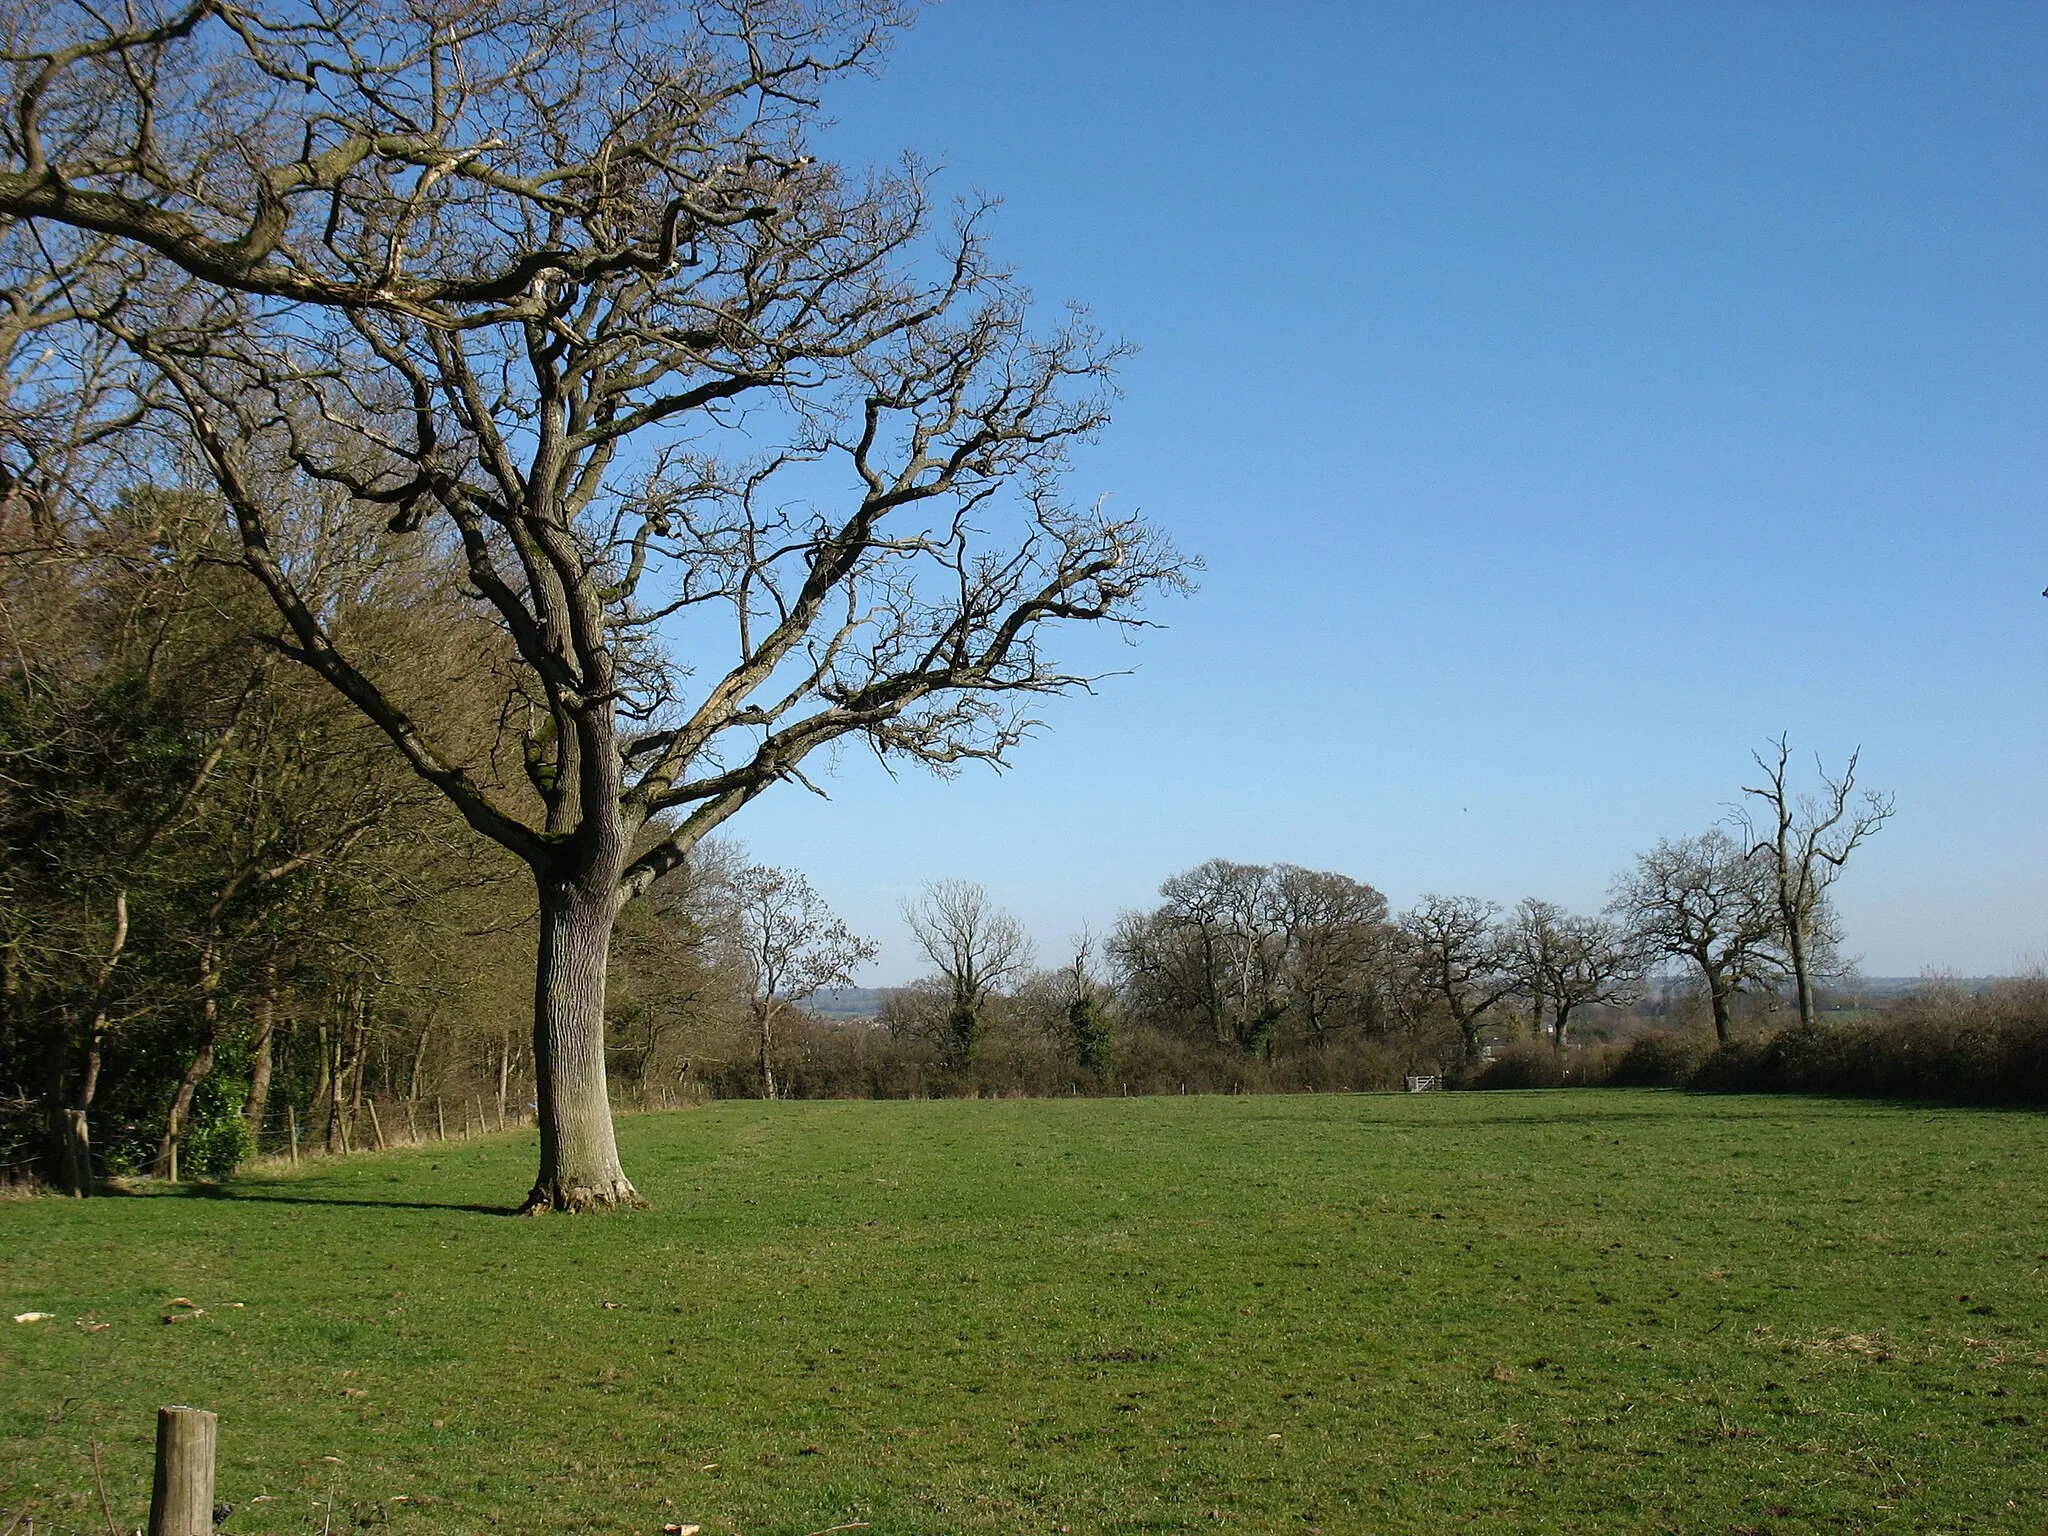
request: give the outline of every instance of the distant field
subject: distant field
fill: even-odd
[[[78,1531],[102,1531],[85,1447],[99,1439],[118,1521],[143,1518],[154,1406],[184,1400],[222,1414],[221,1495],[237,1506],[225,1532],[317,1532],[331,1496],[334,1525],[505,1536],[702,1522],[706,1531],[795,1536],[862,1521],[875,1533],[1184,1531],[2037,1532],[2048,1530],[2048,1116],[1607,1091],[1424,1096],[723,1105],[622,1121],[628,1168],[657,1208],[612,1219],[515,1219],[496,1212],[524,1192],[533,1153],[523,1137],[330,1163],[201,1195],[0,1203],[0,1302],[60,1320],[0,1327],[0,1507]],[[190,1298],[205,1316],[162,1324],[170,1297]]]

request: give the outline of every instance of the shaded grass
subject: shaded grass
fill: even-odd
[[[533,1152],[525,1136],[330,1163],[197,1195],[0,1205],[0,1300],[61,1318],[0,1331],[0,1504],[83,1530],[99,1527],[84,1447],[100,1440],[118,1518],[142,1518],[154,1405],[189,1400],[222,1413],[221,1495],[238,1505],[228,1532],[315,1531],[331,1495],[336,1519],[422,1531],[656,1530],[700,1519],[708,1532],[804,1533],[859,1520],[876,1532],[1317,1531],[2039,1531],[2048,1528],[2048,1120],[2023,1114],[1604,1090],[1592,1093],[746,1105],[622,1120],[627,1166],[657,1208],[600,1220],[496,1215],[529,1181]],[[162,1324],[170,1296],[197,1301],[205,1316]]]

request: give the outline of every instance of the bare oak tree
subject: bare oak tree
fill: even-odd
[[[1565,1050],[1572,1015],[1581,1008],[1617,1005],[1633,997],[1643,969],[1639,958],[1620,927],[1601,918],[1571,914],[1556,904],[1530,897],[1517,905],[1506,930],[1518,988],[1532,999],[1534,1022],[1549,1033],[1555,1051]]]
[[[118,14],[13,2],[3,10],[12,111],[1,130],[0,215],[64,224],[148,257],[156,271],[104,324],[174,392],[192,453],[231,511],[244,563],[283,618],[282,652],[337,687],[474,827],[526,861],[538,886],[541,932],[533,1014],[542,1160],[528,1208],[582,1209],[638,1200],[616,1154],[605,1081],[602,999],[614,916],[737,810],[842,736],[944,770],[973,759],[1001,761],[1030,728],[1029,699],[1082,685],[1040,648],[1061,621],[1136,626],[1146,594],[1185,586],[1188,563],[1143,522],[1065,503],[1058,488],[1068,446],[1099,428],[1115,355],[1077,317],[1045,334],[1030,324],[1028,297],[987,255],[981,208],[964,209],[940,239],[919,168],[860,178],[812,158],[805,137],[823,83],[872,63],[897,16],[887,4],[709,0],[682,8],[575,0],[540,8],[493,0],[442,14],[401,3],[132,7]],[[503,638],[504,731],[481,757],[436,733],[429,694],[383,677],[331,623],[316,552],[283,537],[276,509],[311,485],[341,522],[371,515],[444,551]]]
[[[1764,777],[1763,784],[1743,790],[1761,804],[1761,815],[1744,814],[1744,825],[1753,851],[1769,861],[1773,893],[1796,987],[1800,1027],[1812,1029],[1817,1021],[1813,983],[1816,942],[1828,938],[1827,894],[1852,852],[1894,815],[1894,798],[1869,789],[1855,794],[1855,776],[1861,749],[1853,750],[1840,777],[1830,775],[1817,756],[1815,766],[1822,788],[1818,794],[1798,794],[1789,784],[1789,737],[1781,735],[1769,757],[1760,751],[1753,756]]]
[[[1768,983],[1783,975],[1789,963],[1772,866],[1760,850],[1743,845],[1718,827],[1692,838],[1663,842],[1637,857],[1635,870],[1619,879],[1608,908],[1648,953],[1689,960],[1699,971],[1718,1041],[1728,1042],[1730,1003],[1745,987]]]
[[[736,871],[728,880],[745,972],[751,985],[751,1006],[758,1035],[763,1098],[773,1100],[779,1097],[773,1063],[774,1028],[782,1014],[827,988],[850,985],[859,968],[873,958],[877,945],[846,928],[800,872],[752,864]]]
[[[1468,1062],[1476,1060],[1481,1050],[1480,1031],[1485,1015],[1515,991],[1516,975],[1508,942],[1496,920],[1498,906],[1475,898],[1428,894],[1398,920],[1397,946],[1416,988],[1434,1002],[1441,1002],[1460,1032]]]

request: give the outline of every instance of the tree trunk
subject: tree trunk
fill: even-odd
[[[1789,947],[1795,980],[1800,1029],[1811,1029],[1815,1027],[1817,1019],[1813,988],[1806,951],[1804,914],[1794,911],[1788,926]]]
[[[1482,1052],[1482,1046],[1477,1019],[1467,1013],[1461,1008],[1453,1008],[1453,1015],[1463,1042],[1465,1063],[1469,1066],[1478,1062]]]
[[[57,1130],[60,1187],[75,1197],[90,1196],[96,1188],[90,1158],[89,1117],[101,1069],[103,1044],[107,1028],[112,976],[123,952],[128,930],[126,890],[115,893],[115,927],[109,950],[98,972],[92,1010],[86,1025],[82,1069],[72,1102],[61,1110]],[[61,1095],[63,1072],[61,1060],[57,1065],[56,1087]],[[10,989],[17,984],[17,978],[9,974]],[[60,1040],[68,1032],[60,1028]]]
[[[360,1122],[363,1113],[364,1079],[368,1056],[367,1045],[367,988],[359,983],[353,995],[353,1078],[350,1098],[348,1123],[352,1125]]]
[[[321,1033],[322,1050],[326,1065],[324,1073],[327,1095],[327,1120],[325,1132],[325,1150],[333,1156],[346,1152],[344,1087],[343,1030],[341,1021],[337,1019],[330,1044],[328,1032],[323,1026]]]
[[[316,1018],[315,1027],[318,1065],[315,1083],[309,1099],[308,1125],[311,1125],[312,1107],[326,1103],[329,1092],[329,1076],[332,1060],[327,1025]]]
[[[209,936],[201,951],[199,980],[202,1003],[201,1039],[198,1050],[182,1076],[168,1114],[154,1169],[156,1176],[175,1179],[178,1151],[196,1093],[213,1068],[220,1021],[218,1001],[219,971],[214,937]]]
[[[432,1027],[431,1019],[421,1027],[408,1077],[407,1102],[411,1104],[418,1102],[420,1085]]]
[[[1727,1045],[1729,1037],[1729,999],[1727,986],[1721,978],[1710,975],[1708,989],[1713,1024],[1718,1044]]]
[[[68,1108],[64,1113],[61,1175],[66,1192],[75,1196],[92,1195],[95,1186],[92,1170],[88,1122],[86,1111]]]
[[[604,1006],[608,947],[617,907],[614,879],[568,881],[540,877],[540,931],[535,993],[533,1046],[541,1148],[539,1173],[524,1210],[584,1211],[643,1203],[622,1169],[617,1152],[606,1080]]]
[[[273,1042],[277,1013],[278,990],[276,963],[272,959],[265,962],[262,974],[262,989],[258,1004],[257,1032],[253,1047],[250,1083],[244,1107],[244,1118],[249,1127],[253,1146],[259,1143],[273,1072]]]
[[[760,1059],[763,1087],[763,1098],[772,1101],[778,1098],[777,1086],[772,1067],[772,1035],[771,1031],[773,1007],[771,1003],[759,1005]]]

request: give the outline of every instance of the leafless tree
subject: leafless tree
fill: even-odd
[[[1743,823],[1752,851],[1768,859],[1774,896],[1795,983],[1800,1027],[1811,1029],[1817,1022],[1813,984],[1816,941],[1827,935],[1827,894],[1853,852],[1895,814],[1892,796],[1867,789],[1857,796],[1854,783],[1861,749],[1853,750],[1841,775],[1831,776],[1817,756],[1815,766],[1822,788],[1818,794],[1800,794],[1789,784],[1790,738],[1781,734],[1769,755],[1758,751],[1753,758],[1764,776],[1761,786],[1744,786],[1744,793],[1760,803],[1761,815],[1744,814]]]
[[[752,1010],[758,1034],[763,1098],[774,1100],[778,1095],[773,1065],[774,1028],[781,1014],[827,988],[850,985],[859,969],[875,956],[875,943],[852,932],[837,918],[801,872],[751,864],[737,871],[730,880],[739,940],[743,948],[745,973],[750,977]]]
[[[1571,914],[1556,904],[1529,897],[1518,904],[1509,922],[1507,935],[1519,989],[1531,998],[1537,1027],[1547,1030],[1555,1050],[1565,1049],[1572,1014],[1585,1007],[1620,1005],[1634,996],[1643,970],[1640,959],[1620,927],[1601,918]]]
[[[1317,1048],[1324,1049],[1341,1026],[1380,1020],[1379,988],[1384,977],[1390,937],[1387,899],[1378,889],[1340,874],[1281,863],[1273,868],[1269,903],[1280,931],[1283,984],[1290,1009]]]
[[[1745,846],[1718,827],[1695,837],[1665,842],[1638,856],[1634,871],[1618,880],[1608,911],[1627,927],[1645,952],[1687,960],[1698,968],[1718,1041],[1728,1041],[1730,1002],[1746,987],[1770,983],[1784,974],[1790,962],[1772,867],[1762,850]]]
[[[1319,1050],[1341,1029],[1378,1027],[1388,945],[1385,897],[1374,888],[1345,876],[1284,863],[1268,867],[1215,858],[1162,882],[1160,907],[1124,914],[1108,947],[1133,1015],[1195,1033],[1249,1054],[1270,1056],[1282,1026],[1292,1023]]]
[[[950,1061],[957,1067],[970,1063],[980,1042],[988,1000],[997,988],[1029,967],[1032,951],[1024,930],[1013,917],[994,906],[982,886],[966,881],[944,880],[928,883],[919,902],[905,902],[902,912],[918,945],[943,977],[949,996],[945,1043]]]
[[[0,215],[70,226],[150,257],[157,274],[103,323],[174,392],[192,451],[231,511],[244,563],[284,620],[279,650],[337,687],[474,826],[527,862],[538,888],[541,932],[533,1011],[542,1159],[528,1208],[582,1209],[638,1200],[615,1151],[604,1076],[604,963],[615,915],[736,811],[841,736],[940,770],[1004,758],[1032,727],[1030,700],[1083,685],[1042,649],[1047,631],[1066,621],[1136,627],[1146,595],[1185,586],[1188,563],[1145,523],[1061,500],[1066,448],[1103,425],[1111,348],[1076,317],[1047,333],[1030,324],[1028,296],[987,255],[982,208],[964,209],[940,239],[919,167],[859,178],[812,158],[804,136],[827,80],[871,65],[897,13],[888,4],[713,0],[682,8],[575,0],[541,9],[496,0],[440,14],[392,0],[277,8],[136,6],[118,15],[13,2],[4,9],[12,113],[1,128]],[[505,752],[466,753],[426,712],[433,690],[384,673],[333,623],[316,553],[284,536],[276,508],[308,484],[324,489],[333,523],[374,517],[443,551],[503,638]]]
[[[1480,1050],[1480,1032],[1485,1016],[1514,991],[1517,982],[1509,948],[1497,921],[1498,905],[1473,898],[1427,894],[1399,919],[1396,942],[1412,983],[1424,996],[1441,1003],[1459,1030],[1468,1062],[1477,1058]]]

